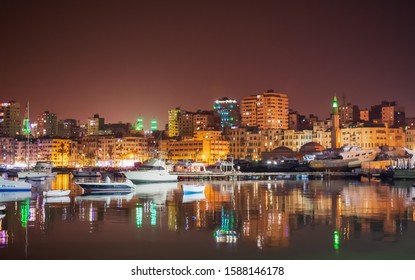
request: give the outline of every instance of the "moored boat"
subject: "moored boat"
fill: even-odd
[[[53,165],[51,162],[45,161],[39,161],[35,164],[34,168],[27,171],[22,171],[17,173],[19,179],[40,180],[44,180],[48,178],[56,177],[57,173],[58,172],[53,172]]]
[[[173,165],[168,165],[164,159],[158,158],[152,158],[144,163],[136,170],[132,170],[123,172],[126,178],[130,180],[135,183],[140,183],[170,182],[174,182],[178,181],[178,175],[172,173],[173,169]]]
[[[87,192],[123,192],[132,191],[136,188],[132,181],[128,179],[123,182],[120,182],[112,181],[107,176],[105,181],[87,182],[76,182],[76,185],[77,184]]]
[[[75,170],[71,171],[71,174],[75,177],[99,177],[102,175],[101,172],[92,168],[82,168]]]
[[[17,181],[5,179],[1,177],[0,178],[0,192],[7,192],[26,191],[31,191],[32,187],[33,186],[29,183],[22,181]]]
[[[44,191],[43,194],[44,197],[56,197],[67,196],[69,195],[71,191],[69,190],[50,190],[48,191]]]
[[[361,167],[363,162],[374,161],[380,150],[372,149],[363,149],[357,146],[345,146],[338,151],[332,151],[328,154],[317,155],[314,159],[309,161],[309,167],[316,171],[347,171],[352,169]]]

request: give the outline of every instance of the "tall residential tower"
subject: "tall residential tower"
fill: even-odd
[[[284,93],[276,93],[272,90],[268,90],[266,93],[244,97],[241,103],[242,126],[256,126],[261,129],[288,129],[288,96]]]

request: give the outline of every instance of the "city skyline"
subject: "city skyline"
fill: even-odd
[[[412,16],[415,6],[412,1],[367,1],[363,3],[334,1],[208,1],[158,1],[154,2],[134,1],[73,1],[66,3],[48,1],[2,3],[0,11],[0,33],[4,42],[0,47],[0,89],[2,101],[19,101],[24,110],[25,102],[30,101],[32,120],[45,110],[56,113],[59,119],[74,118],[84,122],[95,114],[99,114],[108,122],[133,122],[140,116],[149,121],[153,118],[159,119],[159,128],[163,128],[168,118],[168,110],[177,107],[190,111],[212,109],[214,100],[224,97],[240,100],[245,96],[263,93],[270,89],[288,94],[289,107],[304,115],[315,114],[323,119],[329,117],[332,97],[336,94],[341,104],[343,94],[347,101],[357,105],[362,109],[379,103],[383,100],[396,101],[405,108],[408,118],[415,115],[412,93],[415,87],[414,74],[415,20]]]

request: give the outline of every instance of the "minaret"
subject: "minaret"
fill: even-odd
[[[335,95],[332,102],[332,123],[331,141],[331,145],[332,149],[339,148],[340,146],[340,127],[339,114],[337,97]]]

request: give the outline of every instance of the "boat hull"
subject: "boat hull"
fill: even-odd
[[[116,182],[108,183],[92,182],[89,182],[85,183],[76,183],[87,192],[127,192],[131,191],[135,189],[134,185],[128,183],[122,182],[118,183]]]
[[[27,171],[25,172],[18,172],[18,178],[20,179],[39,180],[44,180],[49,177],[56,177],[57,173],[57,172],[50,173],[48,172],[37,172]]]
[[[177,182],[178,180],[178,175],[167,173],[169,172],[164,172],[144,171],[128,171],[123,173],[126,177],[126,178],[130,180],[134,183],[140,184],[143,183],[150,183],[169,182]]]
[[[326,170],[333,171],[347,171],[351,169],[350,163],[355,163],[355,159],[353,160],[333,159],[335,160],[313,160],[309,162],[309,166],[312,170],[319,171],[328,171]],[[355,164],[353,165],[356,166]]]
[[[43,194],[44,197],[58,197],[67,196],[69,195],[71,191],[69,190],[51,190],[49,191],[44,191]]]
[[[6,192],[27,191],[31,191],[32,187],[33,186],[29,183],[25,182],[14,181],[2,179],[0,181],[0,192]]]

